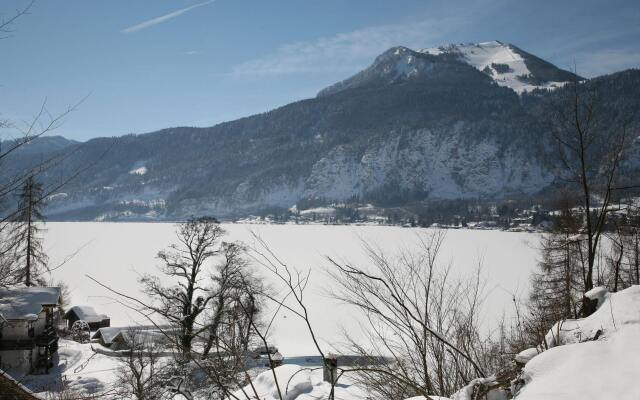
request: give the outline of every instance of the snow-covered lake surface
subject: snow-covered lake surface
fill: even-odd
[[[136,323],[148,324],[140,314],[121,305],[110,292],[85,277],[89,274],[106,285],[132,296],[143,298],[137,280],[140,274],[155,272],[159,262],[155,257],[157,252],[175,241],[175,225],[167,223],[65,223],[47,223],[45,246],[50,255],[50,265],[55,266],[73,254],[78,252],[61,267],[54,271],[54,279],[67,281],[72,291],[72,305],[91,304],[98,312],[110,315],[112,327]],[[271,225],[224,224],[228,234],[225,240],[252,242],[251,231],[256,232],[285,263],[302,270],[312,269],[311,282],[305,297],[315,330],[325,344],[340,344],[343,327],[352,335],[359,329],[352,310],[327,296],[332,281],[325,271],[329,266],[324,256],[329,256],[363,266],[369,261],[362,248],[362,240],[372,243],[389,252],[396,252],[400,249],[418,248],[418,236],[426,229],[372,226]],[[441,262],[451,264],[456,275],[471,274],[481,261],[487,284],[487,298],[485,304],[485,320],[492,323],[504,313],[512,314],[511,292],[522,294],[527,288],[529,276],[538,261],[537,247],[539,238],[537,234],[473,230],[448,230],[441,252]],[[289,312],[280,312],[276,319],[272,340],[285,356],[313,355],[317,352],[301,321]]]

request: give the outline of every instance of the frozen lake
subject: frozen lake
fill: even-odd
[[[86,223],[67,222],[46,224],[45,248],[50,255],[50,265],[55,266],[77,251],[77,254],[53,273],[55,279],[67,281],[72,291],[72,304],[89,304],[111,317],[112,327],[137,322],[146,323],[140,314],[123,306],[113,299],[113,295],[87,278],[85,273],[128,295],[141,296],[137,279],[140,274],[154,271],[159,262],[155,257],[157,252],[175,241],[175,225],[166,223]],[[368,260],[362,248],[362,240],[375,244],[389,252],[417,247],[417,237],[423,229],[373,226],[267,225],[223,224],[228,233],[226,240],[252,241],[251,230],[262,237],[279,258],[291,266],[304,270],[312,268],[311,283],[305,295],[312,321],[318,335],[328,343],[340,343],[342,326],[351,332],[358,328],[351,310],[328,297],[326,291],[331,280],[326,273],[327,263],[324,257],[329,256],[363,266]],[[485,321],[494,321],[504,313],[512,314],[511,291],[523,294],[527,287],[530,273],[537,263],[538,234],[472,230],[448,230],[441,252],[441,262],[452,263],[454,274],[471,274],[481,259],[488,293],[485,305]],[[313,345],[301,321],[289,312],[281,312],[277,317],[273,340],[285,356],[308,355],[315,353]]]

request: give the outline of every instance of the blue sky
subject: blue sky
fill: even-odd
[[[451,43],[496,40],[512,43],[565,69],[577,64],[579,74],[590,77],[640,65],[640,2],[607,0],[524,1],[518,0],[434,1],[422,0],[144,0],[38,0],[29,13],[14,24],[12,34],[0,41],[0,117],[21,121],[30,118],[45,100],[53,114],[89,95],[55,133],[81,141],[93,137],[147,132],[171,126],[206,126],[269,110],[299,99],[313,97],[321,88],[345,78],[370,64],[376,55],[397,44],[417,48]],[[15,9],[27,4],[26,0],[2,0],[0,8],[3,17],[9,17]]]

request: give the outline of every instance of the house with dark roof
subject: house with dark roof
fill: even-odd
[[[82,306],[78,305],[70,308],[65,314],[64,317],[67,322],[68,328],[71,329],[74,323],[79,320],[87,322],[91,331],[97,331],[98,329],[110,326],[110,318],[106,315],[97,313],[93,307],[89,306]]]
[[[46,373],[53,365],[53,356],[58,348],[58,338],[55,328],[56,324],[59,319],[60,287],[26,287],[24,288],[0,289],[0,369],[6,370],[15,370],[30,373],[42,371]]]

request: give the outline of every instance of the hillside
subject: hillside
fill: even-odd
[[[299,101],[268,112],[206,128],[179,127],[146,134],[96,139],[59,148],[52,146],[27,154],[17,154],[4,165],[4,174],[64,153],[64,161],[41,176],[47,182],[59,181],[77,171],[87,169],[48,202],[50,218],[66,220],[177,219],[196,214],[210,214],[220,217],[242,216],[270,209],[286,209],[304,200],[316,204],[356,200],[383,206],[442,199],[497,198],[532,195],[553,184],[554,177],[548,155],[552,149],[546,117],[548,104],[558,100],[566,90],[562,85],[576,77],[512,45],[492,42],[473,45],[454,45],[414,51],[403,47],[393,48],[380,55],[370,67],[348,79],[321,91],[316,98]],[[614,121],[626,118],[627,112],[640,108],[640,70],[630,70],[584,82],[602,95],[600,111],[605,120]],[[635,158],[628,165],[636,169],[640,165]],[[631,153],[639,155],[637,140]]]

